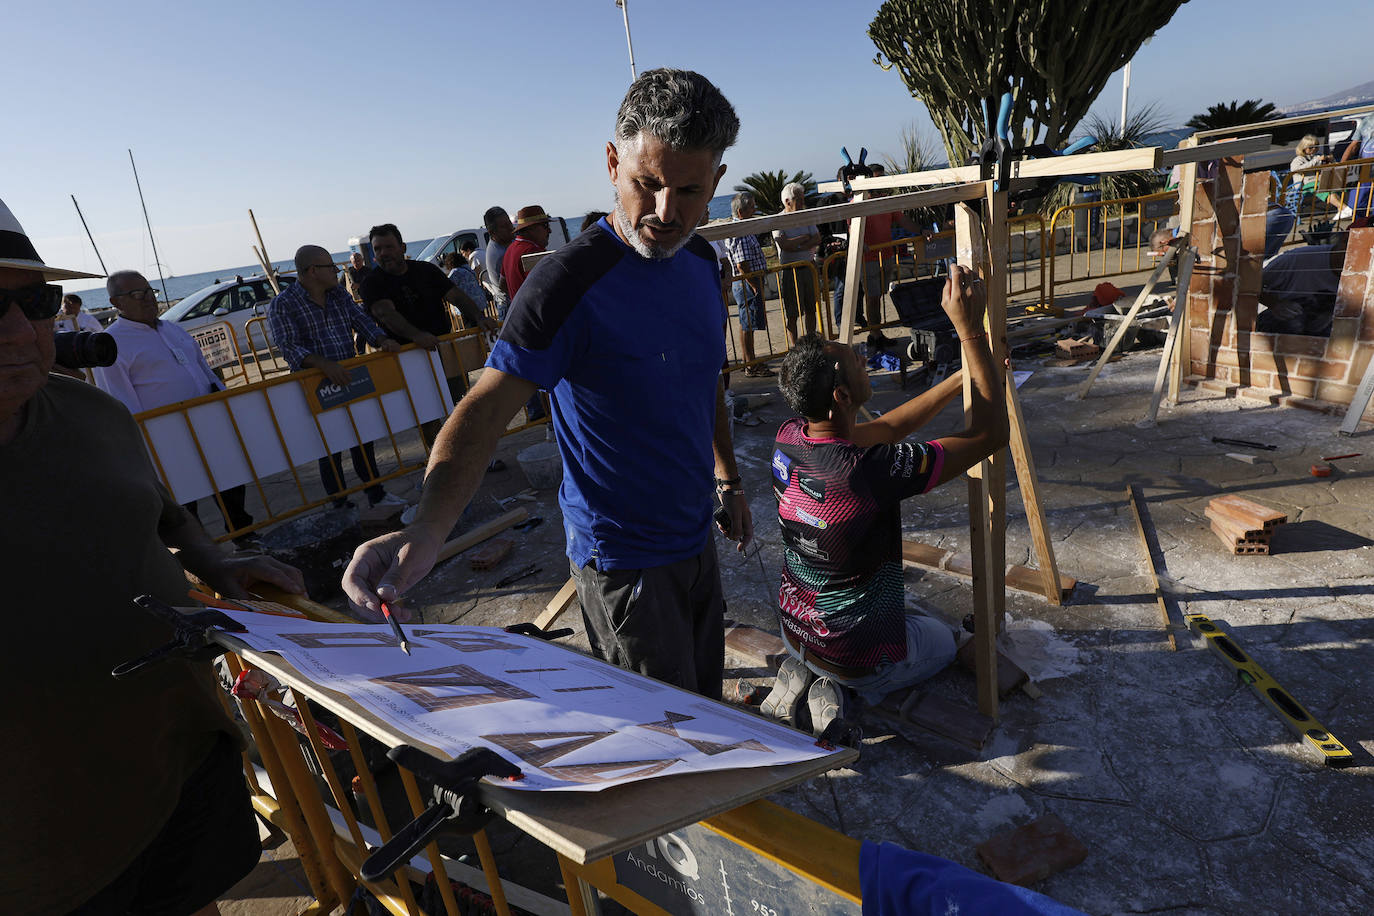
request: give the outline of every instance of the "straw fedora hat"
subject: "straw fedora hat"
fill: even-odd
[[[0,199],[0,268],[10,268],[36,271],[42,274],[45,280],[53,280],[102,277],[104,275],[51,267],[41,260],[27,235],[6,204]]]
[[[542,223],[548,223],[551,219],[540,205],[532,205],[521,208],[518,212],[513,227],[517,232],[523,228]]]

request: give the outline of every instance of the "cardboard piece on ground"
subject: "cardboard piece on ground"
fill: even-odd
[[[1003,653],[999,650],[997,654],[997,690],[1000,697],[1004,698],[1029,681],[1029,675]],[[956,653],[956,659],[962,667],[976,675],[975,642],[969,639]]]
[[[1022,886],[1027,886],[1080,863],[1086,858],[1088,850],[1069,830],[1062,820],[1052,813],[1013,830],[993,837],[978,846],[976,852],[998,880]]]
[[[469,560],[469,564],[472,569],[480,571],[492,569],[503,561],[515,547],[515,539],[504,537],[492,539],[481,548],[473,553]]]
[[[401,527],[400,517],[407,507],[403,505],[376,505],[359,510],[359,527],[365,535],[374,536],[397,530]]]

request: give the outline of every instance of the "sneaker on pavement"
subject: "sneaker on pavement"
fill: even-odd
[[[772,690],[759,706],[762,713],[788,723],[796,723],[797,715],[807,695],[807,688],[816,676],[798,659],[789,655],[781,664],[775,678]]]
[[[370,506],[374,507],[381,506],[408,506],[409,504],[403,499],[389,492],[374,502],[370,502]]]
[[[418,505],[412,505],[402,512],[400,516],[400,521],[402,525],[408,525],[412,523],[418,511]]]
[[[810,686],[807,703],[811,718],[813,734],[820,735],[836,718],[847,719],[852,715],[852,705],[849,700],[849,693],[844,687],[827,677],[820,677]]]

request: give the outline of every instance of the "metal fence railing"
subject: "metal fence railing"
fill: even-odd
[[[1149,256],[1149,238],[1154,231],[1163,228],[1177,211],[1178,196],[1176,191],[1166,191],[1138,197],[1082,202],[1061,207],[1051,215],[1047,229],[1050,238],[1047,303],[1053,309],[1057,288],[1066,283],[1088,279],[1103,279],[1150,269]]]

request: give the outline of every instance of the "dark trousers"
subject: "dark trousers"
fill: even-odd
[[[253,518],[245,509],[246,485],[239,485],[217,493],[223,505],[221,513],[224,518],[226,531],[232,531],[248,527],[253,522]],[[182,506],[199,521],[198,504],[194,500]]]
[[[714,537],[700,554],[668,565],[644,569],[599,571],[593,564],[582,568],[571,564],[587,634],[594,653],[600,659],[716,700],[721,698],[724,660],[724,601]]]
[[[361,446],[355,446],[350,449],[350,455],[354,472],[362,481],[374,480],[379,476],[373,443],[369,442]],[[342,453],[335,453],[319,459],[319,471],[326,494],[332,495],[343,489]],[[373,484],[364,491],[370,504],[374,504],[385,496],[385,490],[381,484]]]

